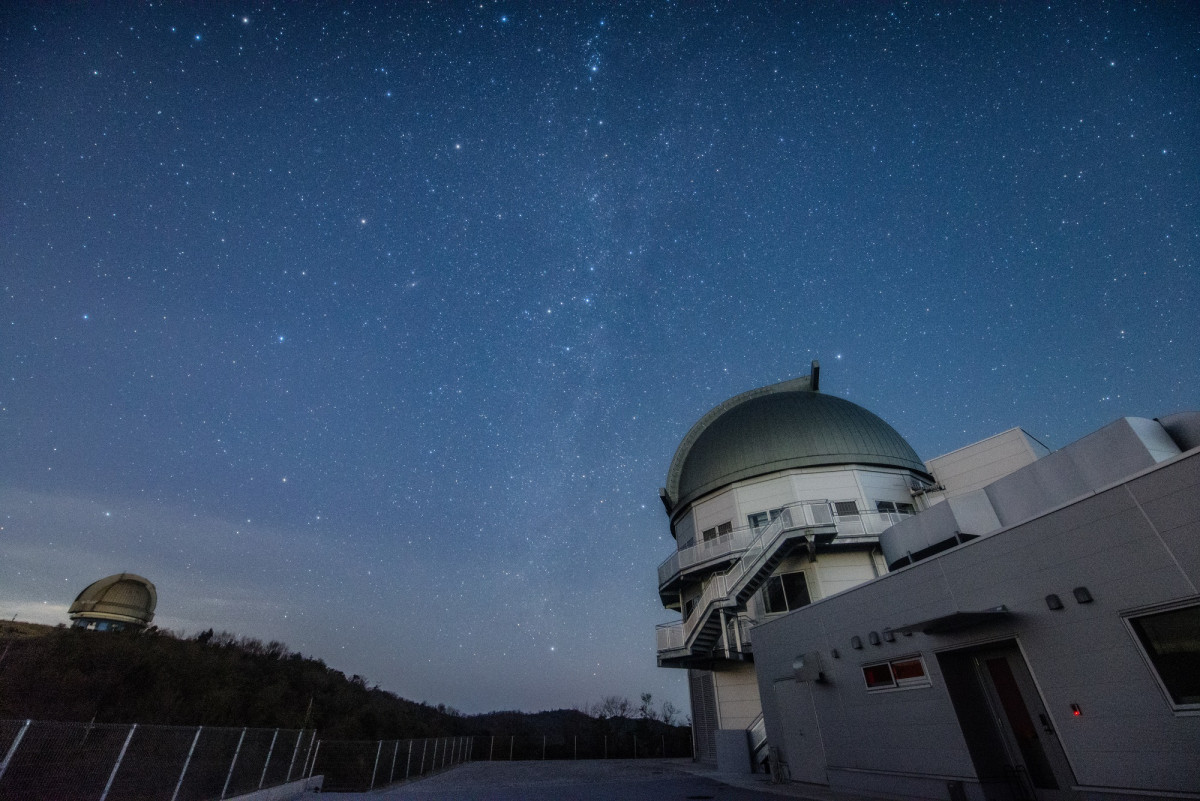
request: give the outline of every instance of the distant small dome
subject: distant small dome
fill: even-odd
[[[714,408],[692,427],[680,445],[669,468],[664,498],[671,514],[697,498],[737,481],[791,468],[858,464],[901,468],[927,475],[925,466],[905,439],[877,415],[849,401],[814,390],[806,377],[743,393]]]
[[[153,618],[157,600],[156,588],[148,579],[134,574],[122,573],[96,581],[80,592],[69,609],[69,617],[77,626],[91,622],[109,622],[131,627],[141,628],[149,624]]]

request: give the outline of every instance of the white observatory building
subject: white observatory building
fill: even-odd
[[[1003,432],[923,464],[900,435],[876,415],[843,399],[819,394],[816,362],[809,376],[740,394],[710,411],[686,434],[671,463],[662,497],[678,548],[657,569],[661,602],[681,618],[657,628],[658,663],[688,669],[696,759],[727,771],[771,770],[773,777],[860,795],[964,801],[1138,801],[1200,796],[1200,411],[1152,419],[1126,416],[1052,453],[1019,428]]]

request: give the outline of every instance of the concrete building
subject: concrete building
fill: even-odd
[[[157,600],[156,587],[147,579],[135,574],[121,573],[96,581],[81,591],[67,611],[73,627],[99,631],[142,630],[153,620]]]
[[[659,628],[659,664],[689,668],[697,758],[744,771],[767,755],[779,776],[857,793],[916,798],[1069,799],[1200,798],[1200,412],[1155,419],[1123,418],[1053,454],[1017,428],[922,464],[907,463],[905,445],[877,445],[870,454],[848,442],[856,432],[887,426],[862,409],[835,419],[809,419],[800,409],[823,410],[825,401],[766,413],[758,421],[779,433],[764,433],[739,420],[753,398],[804,392],[820,398],[814,376],[742,395],[712,410],[686,437],[674,459],[663,496],[680,549],[658,571],[663,603],[685,613],[683,621]],[[706,462],[723,465],[730,478],[688,483],[693,450]],[[733,530],[708,534],[717,517],[744,515],[751,528],[738,543]],[[836,483],[853,475],[862,530],[846,528],[850,485]],[[783,486],[796,494],[786,502],[764,489]],[[768,526],[756,529],[754,515],[766,506]],[[816,465],[811,440],[828,443]],[[724,428],[724,436],[706,442],[704,431]],[[731,512],[712,515],[718,501]]]

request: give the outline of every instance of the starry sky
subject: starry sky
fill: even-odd
[[[822,388],[876,411],[928,458],[1018,425],[1054,449],[1118,417],[1200,409],[1200,7],[1190,3],[489,3],[167,4],[4,3],[0,34],[0,616],[57,624],[88,582],[121,570],[147,575],[159,588],[158,625],[193,634],[209,627],[281,642],[404,696],[472,711],[553,708],[644,692],[686,706],[684,671],[656,669],[653,625],[673,618],[657,601],[655,567],[674,547],[657,493],[679,440],[706,410],[736,393],[822,368]]]

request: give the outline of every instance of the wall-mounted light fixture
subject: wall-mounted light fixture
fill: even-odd
[[[1060,610],[1064,608],[1064,604],[1057,594],[1050,594],[1045,597],[1045,602],[1050,610]]]
[[[861,638],[856,635],[851,637],[851,648],[861,650],[863,646]]]
[[[882,634],[884,641],[891,643],[895,641],[895,636],[893,632],[889,629],[885,629]]]
[[[880,636],[876,631],[871,631],[868,636],[869,642],[873,645],[880,645]]]
[[[796,682],[821,682],[825,679],[820,654],[814,651],[802,654],[796,657],[792,664],[794,678]]]
[[[1094,599],[1090,592],[1086,587],[1081,586],[1073,589],[1072,591],[1076,601],[1081,604],[1091,603]]]

